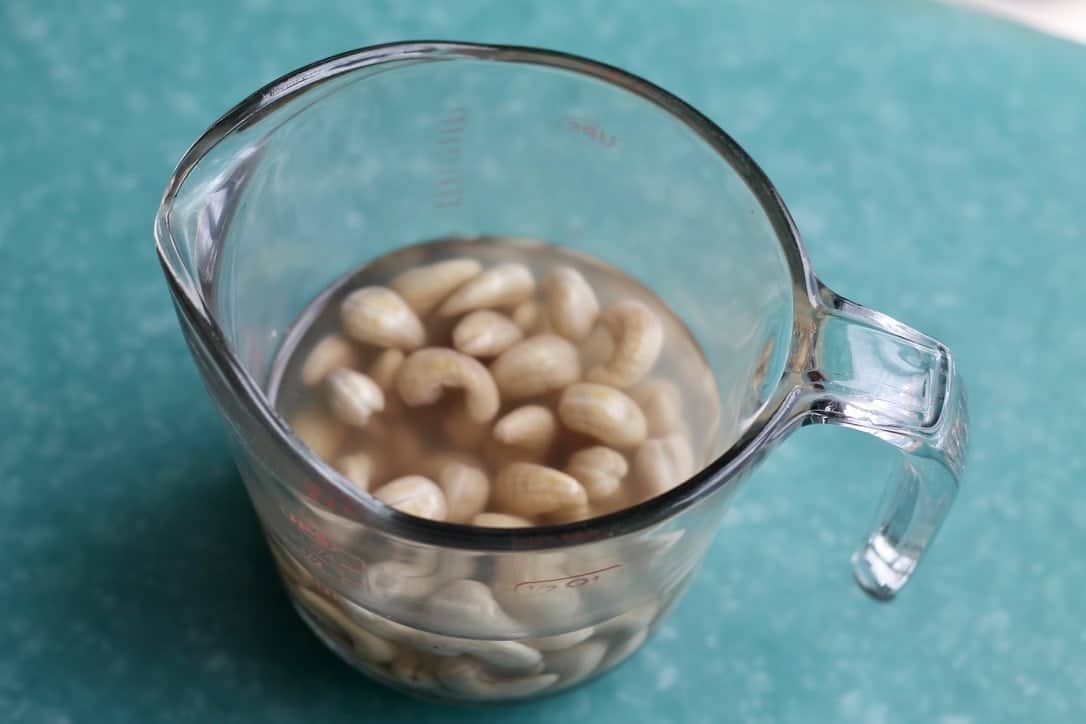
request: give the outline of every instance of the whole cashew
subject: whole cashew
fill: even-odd
[[[585,504],[587,500],[584,488],[572,477],[552,468],[532,463],[516,462],[505,466],[497,476],[492,493],[495,506],[516,515],[528,517]]]
[[[651,370],[661,351],[663,340],[663,329],[660,319],[650,308],[640,301],[631,299],[618,302],[605,310],[600,319],[610,332],[614,342],[614,350],[608,362],[590,369],[587,375],[586,380],[625,389],[636,384]]]
[[[523,332],[513,321],[501,313],[487,309],[481,309],[470,313],[461,319],[453,330],[453,346],[459,351],[474,357],[492,357],[500,354],[523,338]]]
[[[479,467],[456,456],[445,454],[430,459],[426,465],[427,471],[444,492],[447,506],[447,521],[455,523],[468,523],[486,507],[490,492],[490,482],[485,472]]]
[[[493,428],[494,439],[501,444],[512,447],[523,452],[526,457],[534,459],[542,458],[553,442],[557,431],[557,423],[553,412],[548,408],[541,405],[526,405],[510,411],[496,421]]]
[[[500,405],[498,390],[491,375],[484,366],[471,357],[447,348],[426,348],[412,353],[402,364],[397,380],[397,388],[404,403],[411,407],[433,404],[439,400],[445,388],[459,388],[464,390],[466,408],[469,415],[475,422],[482,423],[491,420],[498,412]]]
[[[394,291],[385,287],[369,286],[354,291],[343,300],[340,309],[344,329],[349,336],[361,342],[381,347],[394,347],[411,350],[419,347],[425,342],[425,331],[419,319],[403,299]]]
[[[321,339],[312,349],[307,356],[301,368],[300,376],[303,384],[307,387],[312,387],[322,382],[333,371],[340,368],[352,368],[357,366],[359,362],[359,356],[358,351],[350,341],[337,334],[330,334]]]
[[[520,263],[501,263],[477,275],[454,292],[438,309],[439,316],[448,317],[479,309],[513,306],[529,298],[535,290],[535,280],[529,268]]]
[[[592,329],[599,314],[599,303],[593,290],[581,273],[571,267],[561,266],[552,271],[544,281],[544,290],[547,300],[547,310],[550,326],[555,332],[575,342],[579,342],[585,339]]]
[[[607,499],[618,490],[622,480],[628,472],[629,466],[624,456],[608,447],[595,446],[577,451],[571,456],[565,471],[576,479],[584,486],[589,502]]]
[[[681,394],[677,385],[669,379],[650,379],[642,382],[631,392],[631,396],[640,406],[645,415],[648,426],[648,436],[653,437],[661,437],[681,430],[683,426],[681,407]]]
[[[555,334],[543,333],[526,339],[510,347],[492,363],[490,369],[496,384],[503,394],[510,399],[518,399],[535,396],[558,390],[580,378],[580,367],[577,351],[569,341]]]
[[[374,497],[387,505],[400,511],[418,517],[441,521],[446,519],[447,511],[445,498],[441,488],[426,477],[415,475],[408,475],[389,482],[379,488],[373,493]]]
[[[364,427],[370,422],[371,416],[385,408],[384,394],[379,386],[368,376],[350,369],[341,368],[332,372],[326,379],[329,407],[335,417],[344,423],[356,427]]]
[[[451,259],[408,270],[394,279],[390,285],[406,302],[418,316],[425,316],[440,302],[465,283],[480,273],[483,268],[478,261],[471,259]]]
[[[589,383],[575,383],[564,389],[558,404],[558,416],[567,428],[593,437],[609,446],[622,448],[636,445],[645,439],[647,425],[643,414],[637,404],[621,391],[605,385]]]

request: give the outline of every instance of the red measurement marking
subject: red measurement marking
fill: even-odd
[[[617,142],[617,137],[612,134],[608,134],[593,121],[589,119],[582,118],[578,118],[568,115],[564,115],[563,120],[568,130],[586,137],[604,147],[609,148],[614,146]]]
[[[597,582],[604,573],[621,568],[623,564],[615,564],[598,570],[559,578],[523,581],[514,586],[514,591],[519,591],[523,588],[527,592],[535,592],[544,593],[554,591],[560,588],[577,588]]]

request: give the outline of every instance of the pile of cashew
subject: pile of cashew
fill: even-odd
[[[457,258],[413,268],[383,283],[352,290],[338,302],[339,329],[311,343],[296,373],[309,401],[291,412],[291,424],[298,437],[354,486],[402,513],[438,521],[504,529],[570,523],[617,511],[658,495],[690,478],[706,453],[694,450],[683,409],[683,391],[677,381],[653,374],[668,353],[662,305],[655,297],[606,299],[571,265],[534,270],[525,264],[508,261],[487,266],[473,259]],[[641,645],[657,612],[654,605],[595,626],[537,639],[516,639],[503,632],[514,630],[558,631],[582,605],[582,592],[567,587],[544,598],[518,595],[517,581],[555,579],[592,568],[558,553],[496,556],[486,583],[472,580],[473,572],[437,575],[438,562],[377,561],[367,568],[368,589],[390,606],[411,606],[440,623],[441,634],[406,626],[374,613],[321,586],[285,549],[274,545],[275,557],[299,607],[357,664],[398,685],[465,699],[517,698],[573,684],[618,662]]]
[[[516,515],[535,525],[578,521],[633,505],[668,490],[689,477],[698,463],[683,418],[678,384],[650,376],[664,348],[664,327],[651,299],[623,298],[604,305],[582,273],[567,265],[548,269],[539,283],[528,265],[507,261],[486,268],[477,260],[460,258],[413,268],[390,280],[386,286],[366,286],[349,292],[338,305],[342,332],[329,334],[313,344],[300,368],[301,383],[324,400],[297,413],[291,421],[297,434],[355,485],[402,512],[431,519],[470,524],[478,514]]]

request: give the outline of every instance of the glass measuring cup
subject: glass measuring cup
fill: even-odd
[[[502,700],[555,691],[606,670],[637,649],[681,593],[709,544],[732,494],[774,442],[805,424],[834,423],[871,433],[902,451],[871,528],[853,559],[855,578],[874,598],[889,599],[906,583],[954,499],[965,453],[966,415],[962,387],[947,348],[927,336],[834,294],[814,276],[787,211],[763,172],[727,135],[685,103],[642,79],[585,59],[537,49],[425,42],[381,46],[344,54],[302,69],[259,90],[220,119],[186,152],[169,184],[155,223],[156,244],[187,342],[226,424],[237,463],[295,604],[325,642],[365,672],[395,686],[441,698]],[[299,313],[340,275],[394,249],[427,239],[478,235],[544,239],[597,257],[645,281],[687,324],[705,349],[720,391],[723,414],[711,462],[684,483],[655,499],[603,517],[559,526],[522,529],[483,529],[417,519],[397,512],[359,492],[296,438],[268,399],[274,363]]]

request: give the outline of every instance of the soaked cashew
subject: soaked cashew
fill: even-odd
[[[367,588],[378,603],[385,607],[397,607],[416,602],[432,594],[437,581],[424,567],[400,561],[390,560],[380,562],[367,567],[365,574]]]
[[[567,575],[565,568],[567,557],[564,553],[534,553],[507,553],[496,557],[494,561],[494,578],[492,584],[495,598],[509,614],[532,628],[541,629],[559,629],[567,624],[581,606],[581,596],[578,588],[561,585]]]
[[[326,460],[331,459],[341,446],[346,436],[347,431],[345,426],[339,421],[318,407],[314,406],[303,409],[289,421],[295,435],[319,457]]]
[[[543,286],[547,301],[547,313],[550,326],[557,333],[575,342],[579,342],[585,339],[591,331],[599,314],[600,307],[594,291],[580,272],[570,267],[561,266],[555,269],[544,281]]]
[[[516,622],[506,613],[495,599],[489,587],[478,581],[467,579],[451,581],[433,593],[426,601],[424,609],[433,621],[439,622],[444,630],[454,635],[500,637],[517,628]]]
[[[378,476],[378,465],[374,457],[367,452],[354,452],[339,457],[335,463],[335,468],[346,478],[362,491],[369,491],[370,487]]]
[[[385,484],[373,493],[374,497],[389,506],[405,513],[427,519],[442,521],[446,519],[447,511],[445,498],[441,488],[427,478],[417,475],[408,475]]]
[[[435,689],[438,684],[435,676],[415,650],[409,647],[403,647],[394,660],[388,666],[393,677],[409,687],[425,690]]]
[[[498,442],[524,452],[526,457],[534,459],[541,458],[553,443],[557,430],[557,423],[554,415],[549,408],[539,405],[527,405],[512,410],[496,421],[493,428],[494,439]]]
[[[595,632],[595,628],[590,626],[585,628],[579,629],[565,633],[540,638],[524,639],[523,643],[545,653],[567,649],[583,642],[592,637]]]
[[[357,366],[359,362],[359,352],[350,341],[339,335],[333,334],[325,337],[315,344],[302,366],[300,376],[303,384],[307,387],[312,387],[320,383],[333,371],[340,368],[352,368]]]
[[[368,376],[386,393],[391,391],[398,371],[405,358],[405,354],[401,349],[390,348],[383,351],[368,368]]]
[[[500,354],[523,338],[524,334],[520,327],[503,314],[487,309],[472,312],[461,319],[452,331],[453,346],[462,353],[477,357],[492,357]]]
[[[511,400],[541,395],[561,389],[580,378],[580,364],[576,350],[570,342],[561,336],[545,333],[524,340],[510,347],[493,362],[490,369],[494,380],[503,395]]]
[[[425,316],[438,304],[466,282],[480,273],[482,268],[480,263],[472,259],[451,259],[408,270],[395,278],[390,285],[405,301],[418,316]]]
[[[477,515],[471,520],[471,525],[482,527],[509,528],[517,528],[530,527],[534,524],[529,520],[522,517],[501,513],[485,512]]]
[[[587,504],[584,504],[560,509],[544,515],[543,519],[546,524],[558,525],[582,521],[592,517],[595,515],[593,508]]]
[[[401,397],[408,406],[414,407],[432,404],[438,401],[446,388],[460,388],[464,390],[466,408],[469,415],[473,420],[480,423],[489,421],[497,414],[500,404],[499,394],[493,378],[486,368],[473,358],[450,349],[438,348],[427,348],[412,353],[402,364],[397,380],[397,387]]]
[[[486,474],[481,468],[450,455],[443,455],[428,461],[427,468],[444,493],[447,509],[446,521],[456,523],[468,523],[486,507],[490,492],[490,483]]]
[[[631,391],[631,396],[640,406],[646,418],[649,437],[662,437],[670,433],[680,431],[683,426],[681,411],[681,394],[677,385],[672,381],[663,379],[650,379],[644,381]]]
[[[354,291],[343,300],[340,308],[341,318],[345,332],[355,340],[380,347],[392,347],[410,350],[422,346],[425,340],[425,331],[419,319],[403,299],[395,292],[385,287],[369,286]]]
[[[436,673],[437,679],[449,690],[481,700],[526,696],[540,692],[554,684],[558,679],[557,674],[539,674],[516,677],[497,677],[487,672],[479,662],[467,657],[444,658],[437,663]]]
[[[365,427],[369,422],[372,415],[383,410],[385,406],[384,394],[379,386],[365,374],[348,369],[336,369],[327,378],[328,402],[330,410],[339,420],[354,427]]]
[[[607,644],[602,641],[595,640],[579,644],[563,650],[549,653],[545,655],[545,666],[547,671],[558,675],[563,683],[569,683],[581,680],[597,670],[607,651]]]
[[[498,474],[492,491],[493,503],[498,508],[516,515],[528,517],[586,504],[587,500],[584,488],[572,477],[552,468],[532,463],[518,462],[505,466]]]
[[[394,645],[360,626],[336,606],[319,594],[306,588],[296,588],[292,590],[300,604],[317,619],[325,625],[350,639],[357,653],[368,661],[377,663],[390,661],[395,657],[396,649]]]
[[[625,457],[612,449],[600,445],[576,451],[571,457],[565,471],[580,482],[585,489],[589,501],[605,500],[617,492],[623,478],[627,475],[629,467]]]
[[[542,320],[542,310],[540,305],[535,300],[527,300],[514,307],[511,314],[512,321],[526,334],[537,331]]]
[[[589,381],[621,388],[627,388],[637,383],[651,370],[661,352],[663,341],[663,328],[659,317],[644,303],[631,299],[616,303],[603,312],[600,318],[611,334],[614,342],[614,349],[608,363],[591,368],[585,378]]]
[[[517,263],[501,263],[479,274],[464,284],[445,300],[438,310],[439,316],[448,317],[479,309],[513,306],[528,299],[535,291],[535,280],[530,270],[525,265]]]
[[[647,425],[643,414],[634,401],[621,391],[605,385],[589,383],[577,383],[569,386],[563,392],[558,405],[558,417],[567,428],[590,436],[609,446],[622,448],[635,445],[645,440]]]
[[[638,447],[634,459],[634,468],[640,489],[648,497],[655,497],[683,482],[694,473],[694,459],[690,444],[682,434],[673,433],[665,437],[647,440]]]
[[[596,634],[606,635],[629,633],[648,628],[659,612],[659,606],[655,603],[649,602],[637,606],[615,617],[597,625]]]

